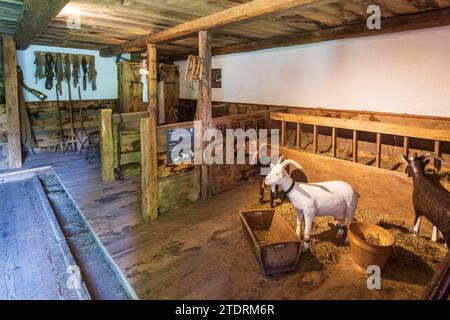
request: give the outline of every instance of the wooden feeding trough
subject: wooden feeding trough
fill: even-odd
[[[302,247],[302,243],[296,234],[282,217],[273,210],[269,209],[263,209],[259,210],[241,211],[240,216],[244,229],[253,243],[256,255],[260,262],[264,273],[268,275],[291,271],[296,268],[300,255]]]

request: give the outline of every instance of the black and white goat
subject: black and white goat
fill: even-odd
[[[418,157],[416,152],[410,159],[403,155],[401,160],[406,164],[405,171],[412,178],[413,184],[413,193],[412,198],[415,216],[414,226],[412,232],[418,236],[422,217],[425,216],[433,225],[433,235],[432,240],[436,241],[439,230],[443,236],[447,247],[450,247],[450,192],[436,186],[425,174],[425,168],[432,157],[442,161],[441,158],[431,153],[427,153]]]

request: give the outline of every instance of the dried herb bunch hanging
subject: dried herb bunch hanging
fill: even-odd
[[[46,80],[45,83],[45,87],[47,90],[51,90],[53,87],[53,82],[54,74],[53,70],[54,66],[54,60],[52,54],[48,53],[46,54],[45,55],[45,76]]]
[[[34,62],[35,66],[35,75],[36,83],[45,78],[45,88],[50,91],[53,87],[53,81],[56,80],[57,88],[59,94],[62,95],[62,87],[61,85],[64,80],[72,84],[74,88],[81,86],[80,79],[82,70],[83,74],[83,90],[86,90],[88,83],[90,83],[94,92],[97,88],[96,80],[97,74],[95,63],[95,57],[90,55],[83,55],[35,51],[34,54],[35,58]]]
[[[57,88],[59,92],[59,95],[62,95],[62,87],[61,85],[64,79],[63,59],[63,58],[61,53],[58,53],[54,56],[56,56],[55,68],[56,80],[57,84]]]
[[[72,58],[72,74],[73,84],[74,88],[77,88],[79,84],[80,70],[80,59],[77,55],[73,55]]]
[[[88,77],[90,84],[91,82],[92,89],[94,92],[97,88],[96,83],[97,70],[96,72],[95,65],[95,57],[91,56],[89,57],[88,58],[88,63],[89,67],[88,72]]]
[[[38,82],[38,81],[44,78],[44,66],[42,54],[38,52],[35,52],[34,55],[35,55],[35,59],[34,64],[36,65],[35,74],[34,74],[36,81],[37,84]]]

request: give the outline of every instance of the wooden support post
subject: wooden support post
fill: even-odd
[[[100,132],[101,160],[101,169],[102,179],[104,182],[113,181],[114,179],[114,144],[112,128],[112,109],[105,109],[101,111],[101,128]]]
[[[281,146],[285,146],[286,140],[286,123],[285,121],[281,121],[281,135],[280,144]]]
[[[155,121],[155,124],[157,124],[158,114],[157,116],[158,110],[157,83],[157,56],[156,45],[150,43],[147,47],[148,66],[149,70],[148,75],[148,92],[149,106],[148,104],[149,117]]]
[[[357,162],[358,158],[358,132],[357,130],[353,130],[353,143],[352,150],[353,162]]]
[[[158,218],[158,194],[157,163],[157,153],[154,151],[157,150],[155,131],[156,132],[155,120],[151,118],[141,118],[141,171],[142,177],[141,181],[142,199],[142,213],[145,220],[149,221]]]
[[[17,67],[17,62],[15,42],[11,36],[4,35],[3,39],[4,76],[4,84],[8,122],[8,136],[9,168],[14,169],[22,167],[21,138],[20,129],[19,99],[18,94]]]
[[[197,107],[199,116],[202,123],[202,129],[203,133],[212,126],[212,107],[211,103],[212,99],[211,74],[212,63],[211,58],[211,35],[209,31],[200,31],[198,36],[199,40],[199,56],[203,58],[204,66],[204,74],[199,82],[198,105]],[[211,174],[211,167],[203,162],[201,166],[201,179],[202,183],[201,188],[201,196],[202,200],[207,200],[211,198],[212,191]]]
[[[148,65],[149,69],[148,78],[148,91],[149,103],[148,105],[149,117],[141,119],[141,169],[142,209],[143,218],[148,221],[158,218],[158,177],[157,172],[158,168],[157,157],[157,141],[156,134],[158,114],[157,81],[157,53],[155,44],[148,44],[147,49]]]
[[[409,155],[409,138],[406,136],[405,135],[403,142],[403,153],[407,158]]]
[[[442,154],[441,155],[440,141],[436,140],[434,144],[434,152],[436,155],[441,156]],[[436,169],[436,173],[440,173],[439,172],[441,168],[441,161],[436,159],[434,159],[433,164],[434,168]]]
[[[377,133],[376,136],[376,164],[377,168],[380,168],[381,166],[381,133]]]
[[[301,123],[297,123],[297,128],[296,145],[296,146],[298,150],[301,146]]]
[[[334,158],[336,157],[337,149],[337,128],[333,127],[332,130],[332,138],[331,136],[332,142],[332,157]]]
[[[313,152],[316,153],[318,152],[318,127],[319,126],[315,125],[313,127]]]

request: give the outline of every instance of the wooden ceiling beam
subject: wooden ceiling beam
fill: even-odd
[[[117,55],[123,53],[141,50],[144,47],[149,43],[157,44],[175,40],[188,36],[203,30],[211,30],[222,27],[245,22],[274,13],[287,10],[294,8],[308,7],[312,5],[319,5],[332,3],[339,0],[253,0],[253,1],[240,5],[194,20],[173,27],[154,34],[146,35],[119,45],[101,50],[100,55],[105,57]]]
[[[24,0],[22,15],[18,23],[18,26],[15,33],[16,42],[19,49],[26,49],[31,43],[34,40],[43,32],[52,19],[56,17],[58,14],[66,5],[71,0]]]
[[[410,15],[401,16],[393,18],[382,19],[381,30],[368,30],[366,23],[354,24],[305,33],[300,33],[292,35],[275,37],[270,39],[254,41],[216,48],[212,50],[213,55],[222,55],[254,51],[279,47],[283,47],[335,40],[370,36],[386,34],[398,32],[450,25],[450,9],[439,10]]]

